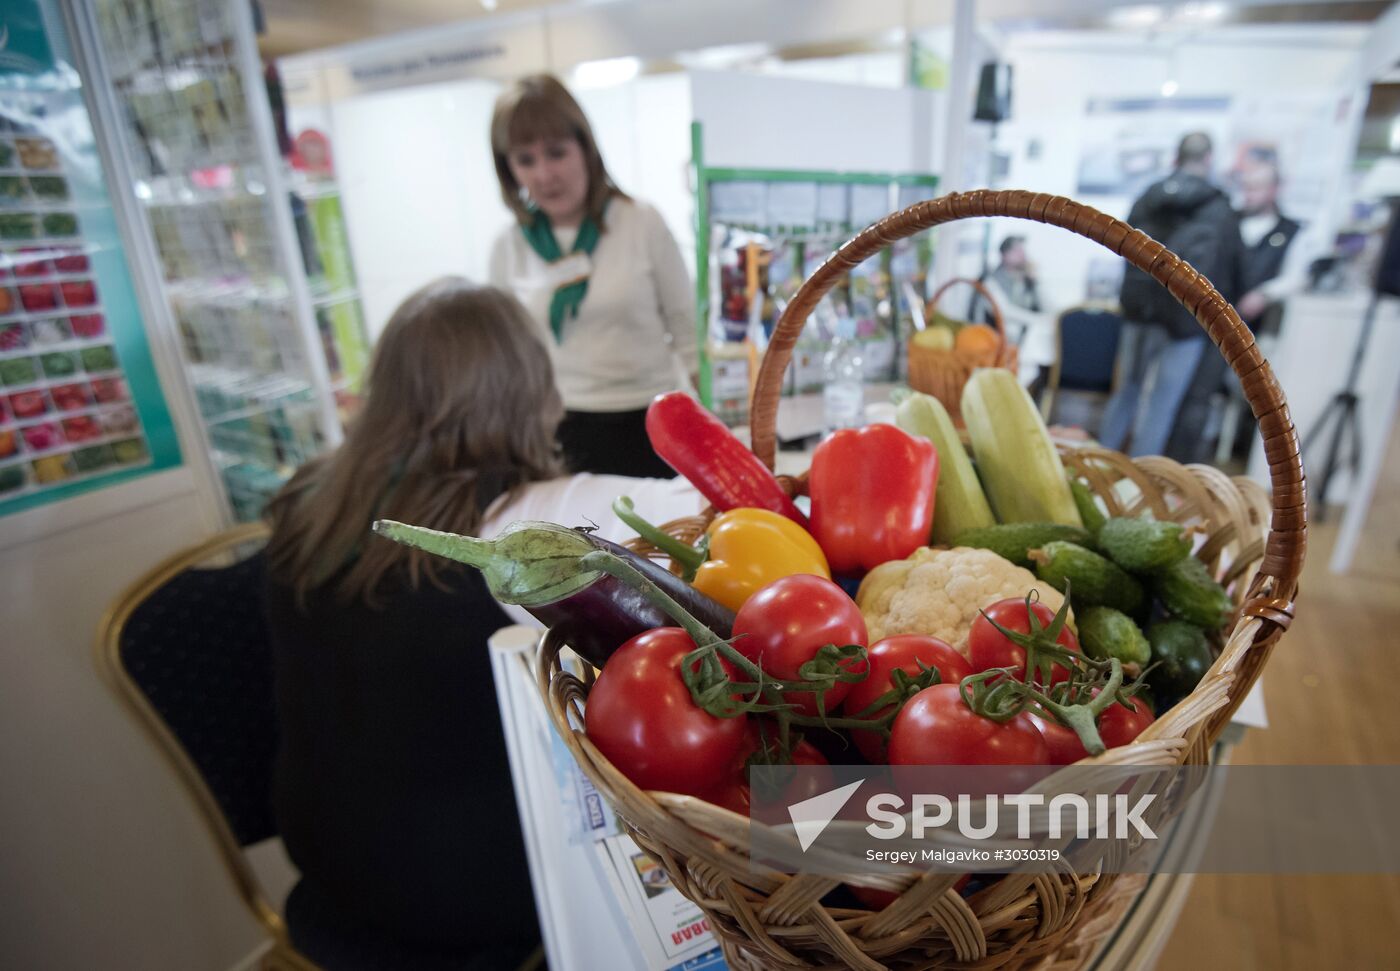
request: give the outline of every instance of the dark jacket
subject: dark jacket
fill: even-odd
[[[1127,222],[1160,242],[1212,282],[1226,300],[1233,301],[1241,295],[1244,247],[1239,234],[1238,219],[1225,194],[1202,177],[1178,171],[1151,186],[1133,205]],[[1195,319],[1166,288],[1132,265],[1126,270],[1120,298],[1126,320],[1163,326],[1175,340],[1205,333]]]
[[[266,593],[273,649],[281,743],[274,779],[274,808],[286,849],[303,876],[287,907],[293,941],[327,969],[513,967],[539,939],[531,883],[486,642],[491,633],[510,622],[475,569],[448,570],[447,591],[425,581],[415,590],[399,579],[390,585],[382,609],[336,602],[328,588],[314,591],[304,612],[286,586],[270,581]]]

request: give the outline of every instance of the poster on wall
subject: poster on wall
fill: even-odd
[[[0,517],[180,464],[180,454],[174,428],[156,376],[80,84],[56,5],[35,0],[7,0],[0,31],[9,41],[0,55]]]

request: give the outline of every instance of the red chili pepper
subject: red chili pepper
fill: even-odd
[[[869,570],[888,561],[905,558],[928,542],[932,522],[939,456],[930,441],[910,435],[890,424],[874,424],[863,428],[836,431],[815,449],[808,481],[812,504],[812,534],[819,542],[834,574]]]
[[[720,511],[744,507],[767,509],[785,516],[806,528],[809,520],[794,504],[773,475],[754,454],[737,439],[720,420],[683,391],[658,395],[647,409],[646,428],[651,444],[658,455],[688,480]]]

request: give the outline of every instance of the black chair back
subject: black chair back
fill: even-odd
[[[1060,358],[1059,389],[1109,393],[1112,388],[1123,318],[1115,313],[1093,309],[1074,309],[1060,317]]]

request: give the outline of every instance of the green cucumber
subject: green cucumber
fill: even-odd
[[[1234,606],[1226,590],[1211,577],[1206,567],[1198,559],[1188,556],[1169,565],[1154,575],[1153,582],[1154,592],[1170,613],[1205,630],[1218,631],[1228,622],[1234,610]]]
[[[1078,616],[1079,626],[1078,635],[1081,646],[1088,656],[1099,659],[1118,658],[1125,666],[1136,665],[1139,669],[1149,662],[1151,655],[1149,642],[1135,622],[1124,613],[1109,607],[1093,606],[1082,611]]]
[[[1106,558],[1077,544],[1061,541],[1053,541],[1028,554],[1034,563],[1037,576],[1064,592],[1068,591],[1076,610],[1091,606],[1108,606],[1128,614],[1135,612],[1143,602],[1144,590],[1138,581]]]
[[[1086,546],[1093,542],[1086,530],[1057,523],[1007,523],[962,531],[952,538],[951,546],[987,549],[1012,562],[1027,568],[1034,567],[1028,552],[1053,541],[1067,541]]]
[[[1164,699],[1183,697],[1194,689],[1213,662],[1211,648],[1204,632],[1193,624],[1180,620],[1167,620],[1152,625],[1147,633],[1154,665],[1147,675],[1148,684]]]
[[[1106,521],[1104,513],[1099,509],[1094,496],[1086,484],[1079,480],[1071,477],[1068,481],[1073,499],[1083,521],[1085,528],[1095,538]]]
[[[1143,518],[1115,517],[1107,520],[1097,534],[1098,544],[1103,553],[1120,566],[1132,572],[1149,573],[1162,569],[1189,555],[1193,544],[1180,523]]]

